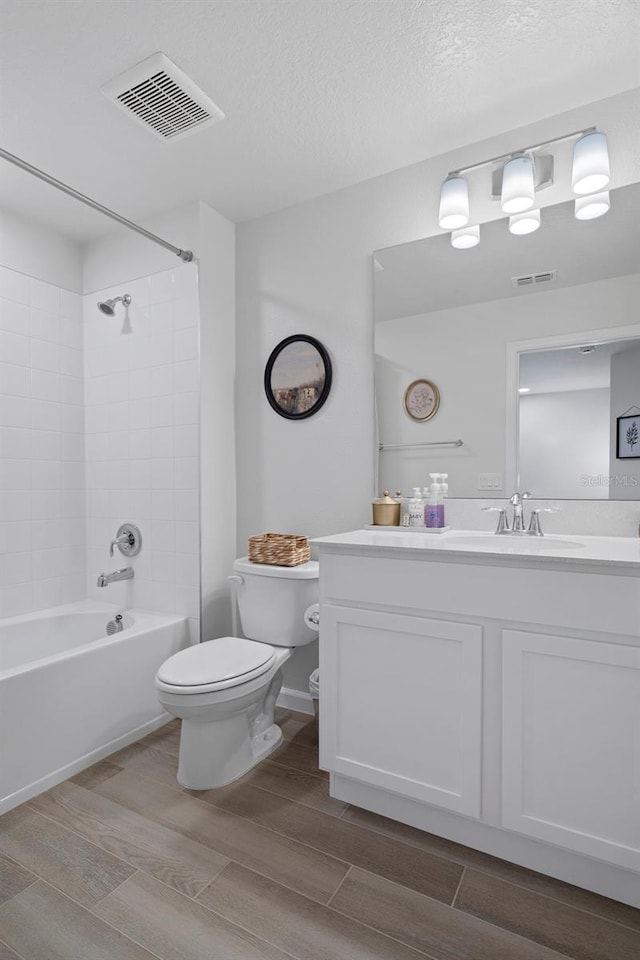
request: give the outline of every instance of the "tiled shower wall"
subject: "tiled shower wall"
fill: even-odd
[[[83,297],[85,364],[87,540],[87,596],[121,605],[189,616],[192,637],[199,637],[200,596],[199,545],[199,313],[196,264],[187,264],[175,269],[116,285]],[[111,558],[107,547],[123,521],[133,521],[141,530],[144,549],[131,561],[117,551]],[[102,315],[96,302],[127,293],[133,298],[129,310],[130,332],[123,332],[125,313],[120,303],[113,318]],[[98,573],[130,565],[134,567],[135,579],[99,588],[95,585]]]
[[[80,295],[4,267],[0,267],[0,616],[13,616],[84,598],[85,594],[85,543],[83,377],[83,338]]]

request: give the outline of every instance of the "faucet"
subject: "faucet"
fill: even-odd
[[[97,580],[97,587],[105,587],[114,582],[119,581],[132,579],[134,576],[134,570],[130,567],[126,567],[107,574],[103,573],[99,574]]]
[[[521,533],[525,532],[523,504],[523,500],[530,499],[533,495],[528,492],[522,493],[516,492],[511,496],[509,503],[514,507],[511,533]]]

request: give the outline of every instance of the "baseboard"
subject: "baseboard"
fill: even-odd
[[[284,687],[281,690],[277,700],[277,706],[313,716],[315,712],[312,696],[309,693]]]
[[[96,749],[48,774],[44,777],[24,787],[10,795],[0,800],[0,814],[3,814],[73,776],[150,733],[164,725],[172,719],[168,713],[164,712],[162,714],[124,734]]]

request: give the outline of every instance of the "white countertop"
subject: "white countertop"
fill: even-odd
[[[547,535],[540,537],[521,535],[499,535],[483,531],[453,530],[437,535],[432,535],[423,531],[381,529],[362,529],[314,539],[310,542],[319,548],[321,557],[324,548],[332,552],[387,553],[397,556],[409,556],[432,560],[440,558],[444,560],[482,558],[499,562],[549,564],[558,565],[610,565],[614,568],[634,569],[640,574],[640,537],[607,537],[568,535]]]

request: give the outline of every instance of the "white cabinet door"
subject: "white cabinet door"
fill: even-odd
[[[482,630],[481,626],[324,604],[321,611],[320,670],[322,689],[321,726],[321,764],[329,770],[396,793],[478,818],[480,814]]]
[[[503,631],[503,826],[631,869],[640,870],[640,648],[621,644],[507,630]]]

